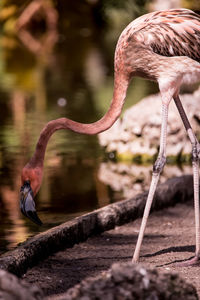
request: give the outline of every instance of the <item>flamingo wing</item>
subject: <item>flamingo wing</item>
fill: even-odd
[[[151,14],[151,18],[146,20],[146,21],[141,28],[133,33],[133,37],[136,41],[141,43],[145,46],[151,49],[153,52],[163,56],[186,56],[200,63],[200,16],[192,11],[184,9],[180,10],[173,10],[156,12],[153,14]]]

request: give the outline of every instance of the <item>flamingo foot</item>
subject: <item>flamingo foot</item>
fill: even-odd
[[[195,256],[185,261],[176,263],[175,266],[180,267],[196,266],[200,265],[200,258],[199,256]]]

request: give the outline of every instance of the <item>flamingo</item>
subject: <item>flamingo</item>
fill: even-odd
[[[109,108],[106,114],[99,120],[90,124],[84,124],[65,118],[61,118],[48,122],[41,131],[33,156],[23,169],[21,177],[20,207],[23,214],[37,224],[41,225],[42,223],[36,212],[34,198],[38,192],[42,181],[44,157],[48,141],[54,132],[58,130],[65,129],[71,130],[78,133],[92,135],[97,134],[110,128],[120,115],[125,99],[128,86],[132,77],[139,76],[149,80],[157,81],[161,95],[162,111],[160,145],[158,156],[153,166],[152,177],[136,246],[132,262],[138,262],[142,242],[153,198],[159,179],[161,173],[166,162],[166,144],[167,130],[168,108],[172,98],[174,100],[191,144],[194,190],[195,229],[196,239],[196,248],[194,257],[189,264],[193,264],[199,262],[200,250],[200,229],[199,206],[199,169],[200,145],[193,131],[183,107],[179,95],[179,91],[182,84],[191,84],[200,81],[200,16],[191,10],[185,9],[171,9],[169,10],[151,12],[140,17],[131,22],[123,31],[120,36],[116,46],[114,64],[114,84],[113,97]]]

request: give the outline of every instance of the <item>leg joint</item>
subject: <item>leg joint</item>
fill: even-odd
[[[192,144],[192,162],[197,162],[200,158],[200,144],[197,142],[196,142]]]
[[[161,156],[160,158],[159,156],[153,166],[153,173],[156,174],[160,174],[163,169],[166,162],[166,158],[165,156]]]

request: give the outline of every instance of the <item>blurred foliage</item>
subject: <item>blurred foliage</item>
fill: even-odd
[[[118,38],[123,29],[133,20],[143,14],[147,13],[146,4],[150,1],[146,0],[125,0],[127,1],[119,0],[115,1],[116,0],[103,0],[97,2],[100,7],[96,7],[101,14],[101,18],[104,23],[104,29],[105,33],[104,37],[106,45],[106,49],[110,55],[110,59],[113,55],[115,46]]]
[[[84,15],[87,11],[87,7],[92,8],[93,20],[97,25],[102,26],[102,23],[108,24],[109,28],[113,28],[117,27],[118,30],[121,30],[128,22],[146,12],[145,7],[147,0],[111,0],[93,1],[89,0],[81,1],[73,1],[69,0],[63,1],[54,0],[51,4],[55,6],[60,16],[64,13],[70,12],[71,15],[74,10],[75,15],[73,16],[74,20],[77,19],[77,21],[81,22],[80,15],[75,13],[79,11]],[[16,2],[15,0],[1,0],[0,5],[0,22],[3,23],[3,32],[15,32],[15,26],[16,20],[20,15],[24,8],[28,6],[32,1],[30,0],[21,0]],[[69,25],[69,20],[65,18],[64,22]],[[88,20],[92,20],[89,17]],[[86,19],[84,22],[88,21]]]
[[[186,8],[191,9],[197,12],[200,12],[200,1],[198,0],[182,0],[182,6]]]
[[[106,1],[108,0],[103,0],[102,2],[101,0],[102,9],[104,13],[104,18],[111,28],[115,27],[119,27],[121,31],[123,26],[124,27],[129,22],[147,12],[145,6],[146,8],[146,3],[150,2],[146,0],[129,0],[125,1],[121,0],[116,1],[114,0]]]
[[[24,1],[18,1],[17,5],[16,2],[17,1],[7,0],[2,0],[0,3],[0,23],[4,25],[1,26],[2,29],[1,30],[5,33],[11,33],[15,32],[15,26],[17,18],[19,14],[19,9],[21,6],[23,2]]]

